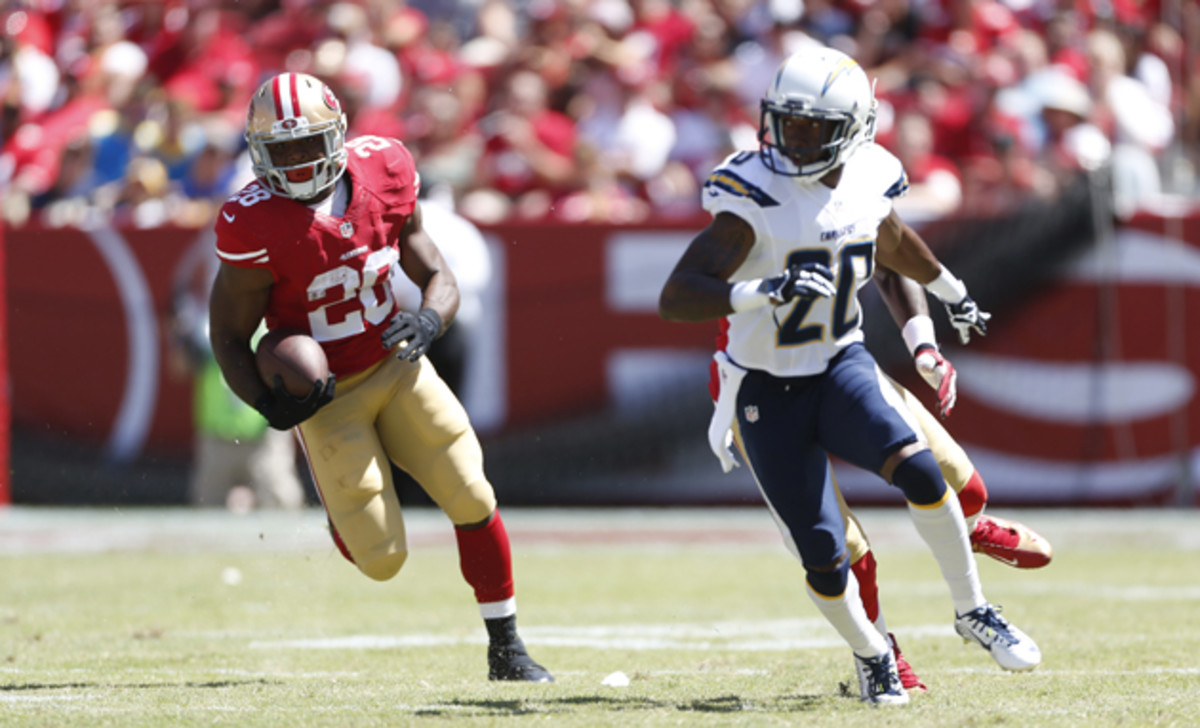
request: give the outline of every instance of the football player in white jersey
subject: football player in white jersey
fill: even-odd
[[[828,461],[829,454],[879,475],[903,491],[915,526],[932,551],[952,594],[957,633],[980,644],[1007,670],[1028,670],[1040,663],[1040,652],[1033,640],[1004,619],[983,595],[962,512],[911,416],[864,346],[857,290],[869,280],[877,263],[919,282],[943,302],[964,344],[973,332],[984,334],[988,317],[967,294],[965,286],[939,263],[919,236],[893,212],[892,201],[908,184],[900,161],[873,142],[876,107],[872,85],[858,63],[834,49],[820,47],[798,51],[782,63],[761,103],[760,151],[732,154],[709,176],[701,195],[714,220],[695,237],[666,281],[660,299],[660,315],[675,322],[728,318],[728,346],[718,359],[722,385],[713,423],[731,423],[753,474],[790,550],[803,562],[810,598],[853,650],[862,699],[878,705],[907,703],[890,644],[866,615],[850,565],[844,527]]]
[[[889,376],[888,380],[896,390],[918,425],[918,436],[923,437],[937,461],[944,479],[957,495],[968,529],[973,550],[1017,569],[1044,568],[1053,558],[1052,544],[1023,523],[984,514],[988,499],[987,485],[967,454],[915,395]],[[914,281],[883,267],[877,267],[874,276],[875,283],[906,343],[918,372],[937,393],[937,410],[943,418],[949,417],[956,402],[956,370],[940,352],[924,288]],[[901,650],[898,643],[888,629],[880,605],[876,563],[867,534],[840,494],[835,479],[835,487],[844,523],[851,570],[858,583],[860,598],[868,617],[891,643],[902,685],[908,691],[924,692],[928,690]],[[731,419],[714,416],[715,428],[710,433],[710,447],[728,472],[736,463],[729,449],[733,439],[728,427]],[[714,402],[719,401],[720,377],[718,360],[715,356],[710,368],[709,390]],[[727,319],[722,319],[716,343],[718,352],[724,352],[727,344]]]

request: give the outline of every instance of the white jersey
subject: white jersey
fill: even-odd
[[[823,372],[832,358],[849,344],[863,340],[857,290],[871,278],[874,267],[875,242],[880,224],[891,211],[893,199],[907,192],[908,179],[898,158],[872,142],[859,148],[844,164],[841,180],[834,190],[819,182],[804,182],[769,171],[755,151],[732,154],[710,174],[701,193],[704,208],[714,216],[725,211],[744,219],[755,231],[756,240],[746,260],[729,279],[734,282],[779,275],[789,264],[816,261],[826,264],[833,273],[837,295],[776,307],[771,305],[729,315],[726,352],[733,362],[745,368],[764,370],[776,376],[807,376]]]

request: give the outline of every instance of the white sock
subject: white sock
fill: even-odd
[[[881,609],[874,623],[876,630],[890,643],[890,639],[888,639],[888,629]]]
[[[479,603],[480,615],[485,619],[501,618],[517,614],[515,596],[499,602]]]
[[[876,657],[890,651],[890,646],[870,622],[862,605],[855,576],[852,572],[848,574],[848,581],[846,589],[840,596],[830,597],[817,593],[806,583],[806,590],[817,608],[850,646],[856,655],[866,658]]]
[[[930,548],[950,589],[957,615],[962,615],[986,603],[982,590],[960,505],[953,492],[948,490],[942,501],[936,505],[920,506],[908,503],[910,516],[919,534]]]

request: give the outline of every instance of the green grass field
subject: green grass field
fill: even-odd
[[[402,726],[406,725],[707,726],[1188,726],[1200,725],[1200,514],[1193,511],[996,511],[1026,521],[1055,543],[1055,561],[1043,570],[1023,572],[980,558],[987,596],[1042,645],[1044,664],[1031,674],[1004,674],[980,648],[965,645],[952,633],[949,594],[901,509],[868,510],[859,514],[876,545],[885,613],[907,656],[933,690],[903,708],[876,710],[857,702],[850,653],[804,595],[800,567],[786,554],[765,510],[635,511],[505,511],[515,550],[521,629],[534,655],[557,674],[553,685],[494,684],[486,681],[485,636],[469,590],[460,578],[450,530],[439,512],[409,513],[410,560],[396,580],[379,585],[361,576],[332,550],[319,513],[235,516],[182,510],[104,511],[11,508],[0,511],[0,726]],[[626,687],[603,684],[618,671],[630,679]]]

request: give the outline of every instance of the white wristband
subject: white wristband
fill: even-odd
[[[967,290],[965,285],[944,267],[942,267],[940,275],[932,281],[925,284],[925,288],[945,303],[957,304],[967,297]]]
[[[730,304],[735,314],[765,306],[771,301],[766,293],[759,290],[762,283],[762,279],[735,282],[730,291]]]
[[[937,341],[933,321],[929,315],[917,315],[909,319],[902,328],[902,335],[910,354],[915,356],[917,348],[923,345],[931,345],[937,350]]]

